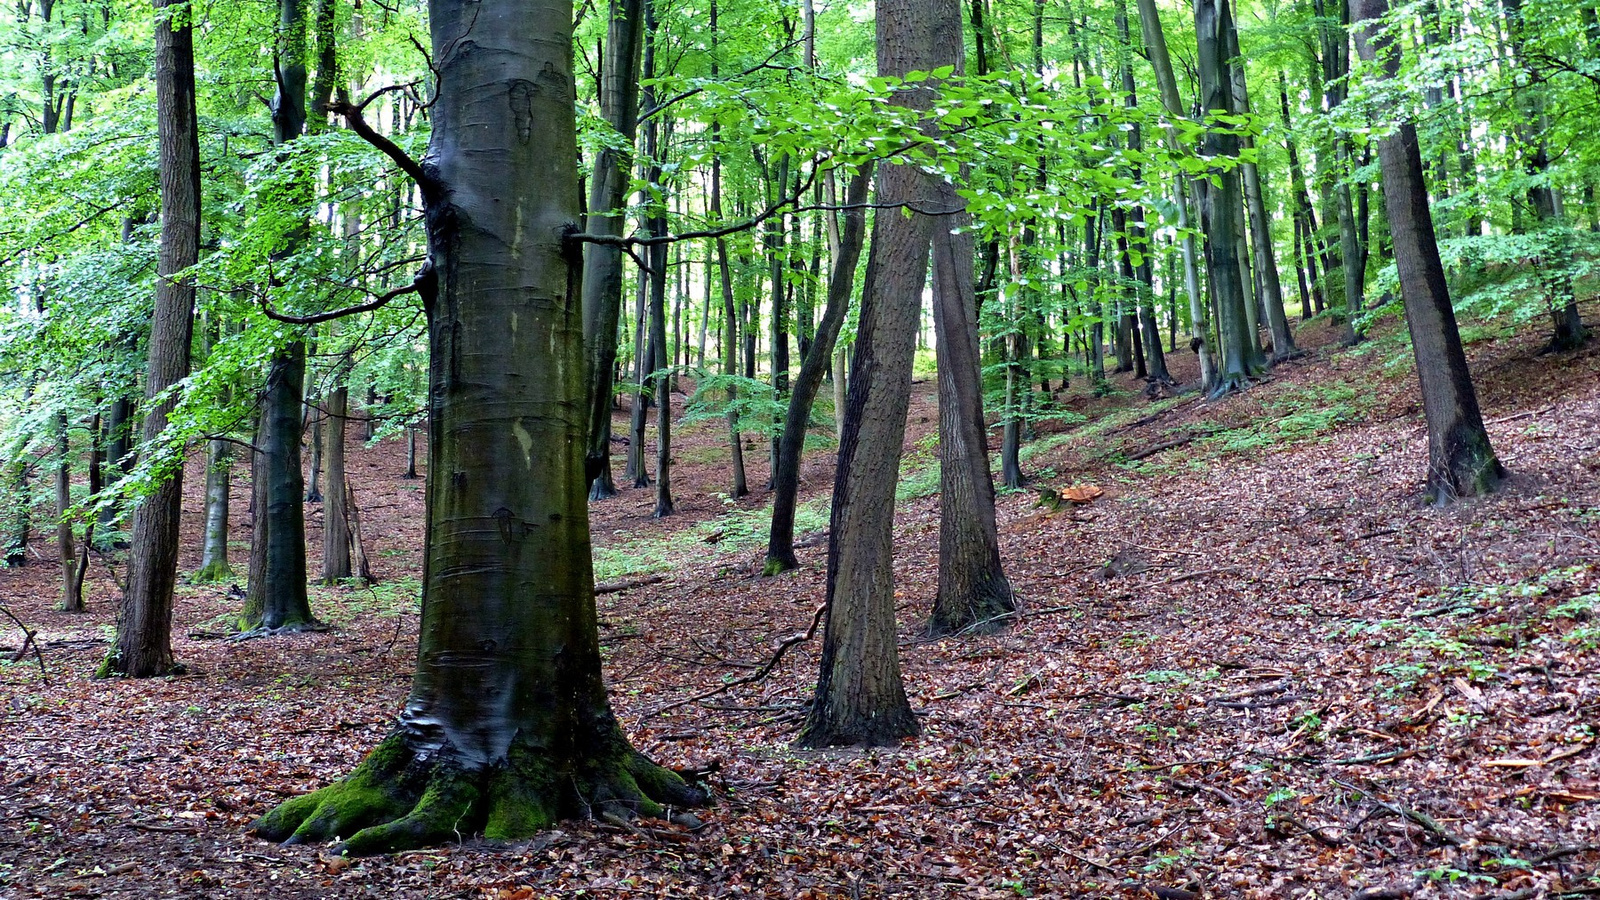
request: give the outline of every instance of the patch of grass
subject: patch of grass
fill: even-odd
[[[766,546],[770,530],[771,510],[769,506],[754,510],[731,509],[723,515],[697,524],[683,531],[647,536],[624,535],[618,543],[592,548],[596,582],[614,581],[670,572],[692,559],[703,559],[709,556],[725,556]],[[832,500],[824,497],[798,504],[795,517],[796,537],[828,528]]]
[[[1316,384],[1266,400],[1264,404],[1270,418],[1218,432],[1196,442],[1224,453],[1245,452],[1274,447],[1284,447],[1321,438],[1341,424],[1360,420],[1378,401],[1373,390],[1348,382],[1331,382]]]

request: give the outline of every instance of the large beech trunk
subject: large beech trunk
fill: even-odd
[[[802,746],[891,745],[919,731],[902,683],[898,657],[892,561],[895,488],[902,451],[920,303],[928,267],[932,219],[890,210],[876,214],[834,490],[830,533],[825,626],[819,677],[809,715],[796,742]],[[931,4],[904,0],[880,0],[876,7],[878,66],[881,75],[901,76],[910,71],[937,68],[931,50],[930,5],[942,12],[947,0]],[[890,165],[878,176],[877,201],[888,205],[927,202],[927,179],[911,165]],[[929,99],[921,88],[898,93],[893,103],[925,109]]]
[[[149,344],[146,386],[147,410],[143,426],[145,446],[155,446],[177,401],[173,397],[160,404],[148,401],[188,376],[195,290],[194,282],[172,277],[191,268],[198,260],[201,202],[192,27],[188,16],[167,16],[161,11],[177,5],[169,0],[156,0],[155,55],[161,207],[161,229],[155,309]],[[116,642],[100,673],[145,677],[167,674],[174,666],[170,639],[172,599],[176,576],[182,491],[182,458],[134,510],[127,588],[118,617]]]
[[[1429,432],[1429,459],[1426,494],[1430,502],[1442,506],[1460,498],[1491,492],[1506,473],[1493,452],[1484,426],[1453,311],[1430,212],[1417,131],[1408,120],[1379,142],[1378,149],[1396,261]],[[1388,0],[1350,0],[1351,19],[1361,25],[1355,31],[1357,49],[1363,60],[1380,61],[1386,78],[1394,78],[1399,70],[1399,47],[1387,32],[1374,33],[1375,23],[1385,15]]]
[[[397,728],[346,780],[283,804],[253,826],[265,838],[315,841],[343,835],[346,852],[364,853],[419,846],[481,831],[488,839],[521,839],[569,815],[670,815],[669,807],[703,802],[704,794],[632,750],[610,710],[602,680],[586,500],[587,391],[579,292],[580,249],[572,235],[580,221],[571,50],[572,9],[569,0],[433,0],[430,19],[438,89],[429,154],[421,166],[433,285],[423,280],[430,339],[429,468],[424,581],[417,672]]]

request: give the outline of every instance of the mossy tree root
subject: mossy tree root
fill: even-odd
[[[678,819],[674,811],[705,804],[708,793],[622,743],[621,759],[614,754],[568,766],[556,766],[532,749],[514,745],[507,759],[493,766],[466,766],[448,746],[422,756],[411,749],[401,733],[389,735],[345,780],[286,802],[251,824],[249,831],[260,837],[289,844],[318,843],[340,838],[336,852],[356,856],[413,849],[482,834],[487,840],[506,841],[528,838],[567,817],[628,818],[639,816]]]
[[[232,579],[235,573],[226,561],[215,561],[196,571],[191,578],[191,583],[200,584],[212,584]]]

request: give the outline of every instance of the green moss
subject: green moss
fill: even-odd
[[[452,838],[460,841],[476,832],[476,823],[472,821],[472,813],[479,805],[481,790],[469,774],[454,766],[440,764],[429,773],[426,788],[414,807],[400,818],[357,831],[337,848],[338,852],[349,855],[369,855],[439,843]]]
[[[191,578],[192,583],[201,584],[217,583],[234,577],[234,572],[226,561],[218,560],[196,571]]]

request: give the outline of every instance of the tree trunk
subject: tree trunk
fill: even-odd
[[[192,24],[188,15],[169,16],[166,12],[185,9],[171,0],[156,0],[155,56],[161,208],[161,230],[155,310],[150,335],[146,384],[147,411],[143,427],[144,446],[155,449],[176,401],[172,397],[157,405],[153,399],[188,376],[195,290],[193,281],[172,277],[191,268],[198,261],[201,203]],[[143,677],[162,675],[174,669],[170,635],[173,590],[175,586],[182,493],[182,459],[180,455],[134,512],[127,588],[117,620],[117,640],[100,673]]]
[[[892,566],[895,492],[902,450],[921,296],[927,274],[932,220],[891,210],[876,215],[835,483],[830,532],[827,599],[819,677],[810,711],[796,743],[802,746],[892,745],[920,730],[904,691],[899,667]],[[879,75],[899,77],[914,69],[933,70],[930,7],[942,14],[950,1],[878,0],[876,12]],[[877,201],[892,205],[925,201],[926,178],[911,165],[889,165],[879,177]],[[928,108],[927,88],[915,87],[898,93],[892,103],[917,109]]]
[[[424,294],[430,334],[429,467],[428,492],[424,582],[417,673],[398,727],[346,780],[283,804],[253,825],[262,837],[306,842],[342,836],[347,853],[379,852],[456,839],[462,828],[481,829],[492,840],[522,839],[568,815],[658,815],[704,801],[705,794],[632,749],[611,711],[602,678],[586,502],[587,392],[578,272],[582,256],[570,237],[579,221],[571,44],[572,10],[569,0],[435,0],[430,17],[438,88],[424,191],[433,287]]]
[[[640,55],[643,42],[643,0],[612,0],[599,89],[601,115],[620,137],[617,146],[603,148],[597,155],[590,188],[586,232],[620,237],[626,224],[622,211],[632,165],[632,150],[637,130]],[[616,495],[610,462],[611,413],[617,355],[617,336],[623,296],[623,249],[591,242],[584,247],[583,298],[585,357],[590,389],[586,455],[591,501]]]
[[[727,244],[725,238],[717,237],[714,243],[723,303],[724,333],[722,344],[722,374],[730,379],[737,374],[739,319]],[[749,494],[743,456],[743,448],[736,405],[738,397],[737,389],[730,384],[726,392],[731,474],[730,496],[737,500]],[[712,221],[720,221],[723,216],[721,166],[721,157],[718,153],[712,160],[709,204]],[[719,64],[716,57],[718,34],[718,0],[710,0],[710,27],[713,55],[711,67],[713,80],[717,77]],[[713,144],[720,138],[720,124],[712,123]]]
[[[974,287],[974,239],[968,212],[936,220],[932,234],[933,314],[938,363],[940,475],[940,534],[938,589],[928,625],[932,634],[998,630],[1017,606],[1000,558],[993,484],[984,412],[979,333]],[[955,62],[958,74],[963,70],[958,12],[953,21],[948,17],[937,19],[936,51],[945,66]],[[938,209],[955,209],[963,206],[954,184],[930,178]],[[954,6],[953,0],[941,0],[942,5]]]
[[[1438,506],[1492,491],[1505,474],[1492,449],[1483,422],[1456,323],[1435,238],[1415,124],[1405,121],[1391,134],[1380,140],[1378,151],[1385,187],[1386,205],[1429,434],[1429,458],[1426,497]],[[1396,77],[1400,68],[1399,47],[1387,30],[1374,34],[1374,25],[1387,12],[1388,0],[1350,0],[1351,19],[1361,25],[1355,31],[1357,50],[1365,61],[1381,60],[1386,78]]]
[[[1188,296],[1191,316],[1192,346],[1199,360],[1202,393],[1210,393],[1217,384],[1216,360],[1210,341],[1210,319],[1208,305],[1200,286],[1198,253],[1190,224],[1190,191],[1181,177],[1174,180],[1173,189],[1183,260],[1185,292]],[[1180,117],[1186,114],[1178,89],[1155,0],[1137,0],[1145,48],[1154,69],[1163,104],[1169,116]],[[1172,152],[1184,152],[1186,148],[1175,127],[1168,126],[1165,138]]]
[[[303,508],[304,480],[300,458],[305,362],[305,346],[297,341],[278,353],[271,362],[257,439],[256,497],[250,583],[244,606],[244,624],[267,634],[318,627],[309,609]]]
[[[69,612],[80,612],[85,609],[80,585],[76,577],[75,535],[71,519],[68,514],[72,507],[71,490],[71,474],[68,417],[63,411],[57,414],[58,460],[55,476],[58,556],[62,575],[62,590],[60,609]]]
[[[1253,373],[1251,361],[1259,355],[1259,350],[1251,351],[1256,337],[1250,333],[1243,275],[1239,265],[1239,234],[1236,227],[1238,210],[1242,209],[1237,169],[1221,175],[1216,185],[1202,185],[1202,227],[1207,237],[1205,253],[1219,312],[1218,327],[1222,352],[1218,380],[1209,395],[1215,397],[1247,386]],[[1218,0],[1194,0],[1198,47],[1198,66],[1202,97],[1201,108],[1207,112],[1232,114],[1224,35],[1227,28],[1227,6]],[[1238,157],[1238,137],[1210,131],[1203,140],[1202,153],[1208,156]]]
[[[228,560],[228,540],[230,509],[231,468],[233,457],[231,445],[225,440],[210,440],[207,445],[205,520],[201,566],[193,577],[198,583],[214,583],[232,578],[234,574]]]
[[[323,453],[326,469],[327,488],[325,496],[322,553],[322,582],[329,584],[352,576],[351,537],[347,509],[345,436],[347,429],[348,387],[340,382],[325,398],[325,422],[323,427],[325,446]],[[344,378],[342,366],[335,377]]]
[[[845,225],[829,277],[826,304],[809,352],[804,357],[789,400],[781,441],[779,463],[774,476],[775,496],[773,501],[768,547],[762,574],[769,576],[796,568],[798,563],[793,550],[795,515],[805,437],[814,401],[833,357],[834,346],[848,311],[850,297],[865,235],[865,208],[852,208],[846,214]],[[868,199],[871,171],[868,167],[856,175],[847,189],[847,206],[862,207]]]

